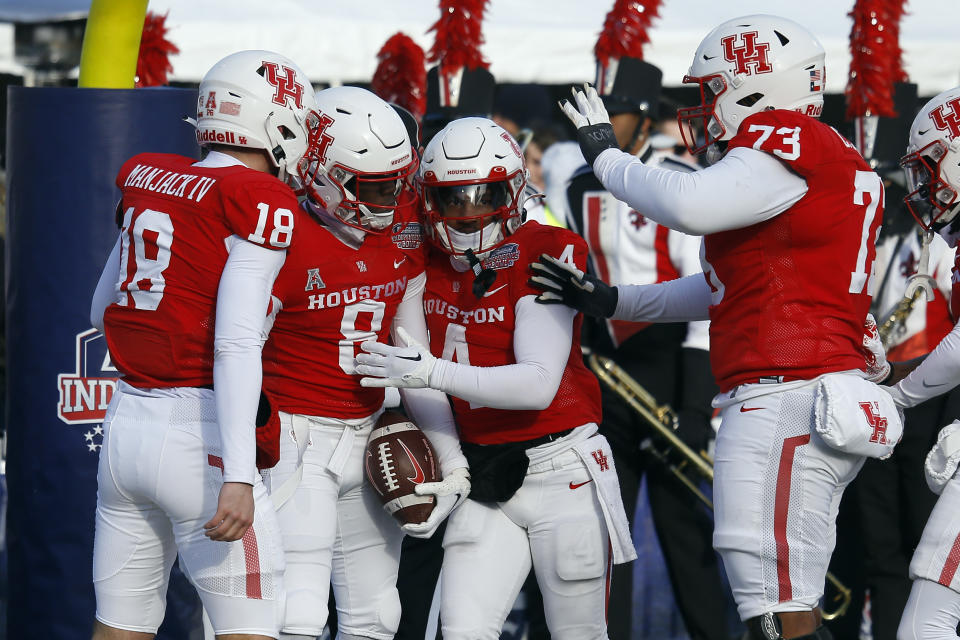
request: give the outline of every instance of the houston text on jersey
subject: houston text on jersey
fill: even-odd
[[[463,310],[442,300],[434,299],[428,299],[424,304],[426,314],[434,314],[447,317],[452,320],[458,320],[465,325],[472,322],[476,324],[500,322],[504,322],[504,306],[483,308],[483,307],[472,310]]]
[[[360,300],[378,300],[385,297],[389,297],[406,290],[407,282],[407,275],[398,279],[384,284],[368,285],[313,295],[309,296],[308,309],[319,309],[330,308],[352,304]]]

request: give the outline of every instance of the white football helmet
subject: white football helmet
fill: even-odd
[[[784,109],[797,111],[818,118],[822,111],[825,76],[824,49],[818,40],[802,26],[788,19],[767,15],[753,15],[727,21],[708,34],[698,47],[692,65],[682,82],[699,84],[701,99],[700,106],[678,109],[678,118],[685,143],[692,154],[699,154],[716,142],[733,138],[744,119],[753,114],[767,109]],[[702,134],[704,139],[698,141],[698,134]]]
[[[918,113],[911,126],[906,154],[899,161],[905,173],[908,194],[904,201],[911,213],[924,229],[940,230],[955,220],[960,207],[958,196],[960,189],[960,87],[943,92],[932,99]]]
[[[315,108],[314,91],[308,78],[292,60],[274,52],[255,50],[236,52],[219,61],[206,73],[199,86],[196,126],[197,142],[202,146],[217,144],[265,150],[282,180],[287,180],[296,175],[296,168],[308,145],[308,116]]]
[[[520,146],[508,132],[487,118],[470,117],[454,120],[434,136],[425,149],[418,176],[418,184],[422,195],[427,235],[441,249],[455,256],[464,256],[468,248],[479,258],[503,242],[522,222],[522,202],[527,176],[527,172]]]
[[[402,118],[389,104],[370,91],[358,87],[343,86],[326,89],[317,93],[316,123],[312,123],[309,147],[301,162],[299,174],[314,210],[328,221],[338,221],[361,232],[351,234],[361,238],[363,233],[383,233],[389,230],[397,207],[410,205],[416,200],[414,191],[406,187],[418,161]]]

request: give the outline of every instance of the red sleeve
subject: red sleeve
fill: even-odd
[[[745,147],[756,149],[770,154],[778,158],[801,176],[808,175],[822,165],[845,155],[844,148],[853,146],[830,127],[809,116],[786,110],[773,110],[756,113],[744,120],[736,135],[730,142],[728,148]]]
[[[291,188],[266,173],[250,171],[231,175],[221,189],[223,214],[227,227],[236,235],[250,242],[272,249],[285,249],[290,245],[294,230],[295,213],[299,205]]]
[[[539,259],[541,254],[546,254],[559,260],[575,266],[582,271],[587,271],[588,247],[585,240],[579,235],[567,229],[544,225],[531,221],[523,224],[518,232],[529,237],[522,239],[523,245],[523,254],[526,258],[526,264],[522,268],[515,271],[517,275],[519,297],[527,295],[539,295],[541,291],[532,287],[528,283],[530,273],[528,264]]]

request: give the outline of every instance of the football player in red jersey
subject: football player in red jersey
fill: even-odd
[[[896,636],[902,640],[926,640],[957,637],[956,631],[960,620],[960,523],[960,478],[955,475],[960,455],[960,420],[941,429],[935,446],[926,458],[925,469],[928,485],[939,497],[926,525],[909,567],[913,584]],[[938,232],[952,248],[960,241],[960,130],[960,90],[959,86],[942,93],[928,102],[916,116],[910,130],[907,153],[901,160],[909,192],[904,202],[924,229]],[[893,365],[892,381],[897,383],[889,388],[897,405],[905,408],[915,406],[960,384],[960,324],[957,324],[928,356]],[[957,319],[960,309],[960,285],[957,280],[960,262],[957,257],[951,301],[952,316]]]
[[[305,204],[311,219],[299,226],[284,267],[273,290],[280,309],[264,352],[265,386],[281,414],[280,463],[270,471],[267,482],[278,513],[286,560],[285,586],[288,594],[281,638],[313,638],[321,634],[326,623],[329,586],[332,580],[338,611],[338,639],[366,638],[392,639],[399,623],[400,603],[396,585],[402,534],[429,537],[442,520],[469,492],[468,466],[460,451],[450,408],[443,394],[428,389],[403,392],[404,406],[433,442],[446,481],[420,485],[420,491],[443,494],[426,523],[405,525],[402,530],[384,509],[363,476],[365,445],[384,403],[384,390],[362,387],[353,365],[358,343],[367,340],[386,340],[389,332],[401,329],[426,340],[422,300],[425,277],[423,241],[410,179],[417,166],[417,156],[398,112],[374,94],[358,87],[336,87],[317,93],[319,125],[313,132],[299,175],[308,195]]]
[[[270,292],[299,222],[297,198],[287,181],[307,148],[314,96],[310,81],[293,61],[268,51],[243,51],[226,57],[211,68],[200,83],[196,124],[197,141],[209,151],[202,161],[167,154],[140,154],[127,161],[118,173],[120,235],[99,282],[91,310],[93,325],[104,329],[110,352],[122,379],[107,412],[99,469],[93,573],[97,600],[95,639],[152,638],[163,618],[168,575],[175,557],[197,589],[219,638],[277,638],[282,594],[283,561],[275,513],[256,466],[273,464],[258,452],[255,423],[261,388],[261,349],[269,329]]]
[[[404,334],[402,347],[366,341],[356,361],[364,386],[431,387],[451,395],[463,450],[471,465],[472,497],[451,516],[445,533],[441,597],[442,635],[448,640],[498,639],[504,621],[532,565],[541,588],[551,637],[563,639],[606,638],[605,609],[610,562],[625,562],[635,558],[608,442],[596,433],[600,414],[599,384],[583,363],[580,351],[581,316],[568,307],[545,307],[534,303],[535,292],[528,284],[527,261],[544,253],[582,269],[588,258],[584,239],[568,230],[521,221],[526,170],[519,146],[507,132],[486,118],[464,118],[448,124],[426,147],[418,176],[430,241],[424,306],[430,331],[430,347]]]
[[[752,638],[829,638],[818,609],[836,533],[835,520],[842,492],[862,466],[865,452],[880,456],[892,450],[894,430],[903,428],[888,395],[864,377],[863,324],[871,300],[874,245],[882,215],[882,182],[848,141],[817,119],[823,106],[824,48],[800,25],[779,17],[758,15],[729,20],[712,31],[700,44],[685,82],[698,84],[703,104],[678,112],[689,149],[696,154],[705,151],[712,166],[687,174],[653,168],[618,150],[596,91],[574,92],[577,108],[566,101],[560,106],[577,126],[581,149],[608,191],[662,225],[704,237],[701,258],[703,273],[656,285],[611,287],[548,259],[533,265],[546,302],[562,302],[596,315],[636,321],[690,321],[710,318],[711,367],[722,391],[713,402],[722,411],[715,458],[715,548],[721,553],[741,618],[746,621]],[[859,444],[840,445],[848,435]],[[890,442],[881,431],[889,424]]]

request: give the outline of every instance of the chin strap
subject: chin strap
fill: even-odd
[[[482,262],[477,258],[472,249],[468,248],[463,252],[475,277],[472,287],[472,292],[478,299],[483,297],[495,281],[496,277],[496,271],[482,266]]]

